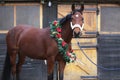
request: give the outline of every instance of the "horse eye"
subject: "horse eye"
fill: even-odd
[[[73,19],[73,16],[70,18]]]
[[[82,21],[84,21],[84,18],[82,18]]]

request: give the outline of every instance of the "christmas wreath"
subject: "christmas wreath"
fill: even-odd
[[[50,23],[51,37],[55,39],[58,45],[59,52],[61,53],[65,61],[69,63],[72,62],[74,62],[76,60],[76,56],[75,53],[72,52],[73,50],[70,52],[68,50],[68,44],[62,39],[61,32],[61,26],[59,22],[60,21],[54,21]]]

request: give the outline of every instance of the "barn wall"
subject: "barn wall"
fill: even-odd
[[[17,3],[15,4],[6,4],[2,5],[1,3],[0,8],[0,15],[1,13],[0,18],[0,33],[4,33],[3,32],[5,33],[11,28],[17,25],[22,24],[33,25],[33,26],[42,28],[42,5],[37,3],[32,3],[34,4],[30,3],[25,3],[21,4]]]
[[[120,14],[119,10],[120,6],[116,4],[100,4],[98,5],[99,9],[98,22],[98,31],[101,32],[111,32],[109,33],[118,32],[120,31],[116,31],[120,29],[119,28],[117,25],[119,25],[119,12]],[[112,26],[116,25],[115,26],[115,27]],[[115,14],[117,15],[114,15]]]
[[[99,5],[100,10],[99,19],[99,29],[98,44],[98,48],[97,52],[98,52],[97,58],[98,56],[97,62],[98,60],[98,64],[100,67],[98,69],[98,79],[101,80],[119,80],[120,78],[119,74],[120,75],[119,71],[120,69],[117,68],[120,68],[119,62],[120,56],[119,49],[120,51],[119,41],[120,31],[119,33],[120,27],[120,21],[119,23],[120,19],[120,6],[118,5],[113,5],[107,4],[109,5],[105,5],[101,4],[103,5]],[[102,65],[102,69],[101,67]]]
[[[84,77],[89,77],[89,78],[93,76],[95,76],[96,78],[97,74],[97,67],[92,63],[87,59],[89,58],[86,58],[86,57],[80,49],[77,44],[76,40],[74,38],[72,41],[72,47],[74,51],[75,55],[76,53],[77,59],[78,61],[79,59],[79,62],[71,63],[72,64],[67,64],[66,68],[65,69],[65,80],[67,79],[74,80],[80,80],[80,78],[82,79]],[[81,39],[83,40],[79,39],[78,41],[79,41],[81,46],[83,47],[83,46],[86,48],[82,48],[83,50],[90,59],[96,64],[97,64],[97,53],[95,45],[96,47],[96,40],[95,38],[90,40],[86,39]],[[94,43],[94,47],[87,47],[92,45],[93,45]],[[88,44],[84,44],[86,43],[88,42]],[[90,45],[89,44],[90,41]]]
[[[120,22],[120,7],[118,6],[101,6],[101,31],[106,32],[119,32],[120,30],[120,25],[119,27],[120,23],[119,20]],[[107,14],[107,15],[106,16],[106,14]]]
[[[119,80],[120,78],[120,63],[119,65],[120,61],[120,50],[119,52],[120,48],[120,34],[103,34],[101,33],[98,38],[98,48],[97,52],[98,50],[98,56],[97,54],[98,58],[98,66],[99,64],[98,71],[98,76],[99,80]]]
[[[14,7],[12,6],[0,6],[0,30],[6,30],[13,27],[11,26],[14,26]]]

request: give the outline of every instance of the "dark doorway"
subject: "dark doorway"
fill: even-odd
[[[49,7],[47,3],[43,5],[43,28],[48,27],[49,26],[49,22],[54,21],[52,20],[57,20],[57,4],[53,4]]]

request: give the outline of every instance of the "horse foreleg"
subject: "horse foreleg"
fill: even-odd
[[[64,76],[64,70],[66,63],[66,62],[62,60],[63,61],[59,61],[59,80],[63,80]]]
[[[48,60],[47,58],[47,68],[48,72],[47,70],[48,74],[48,80],[53,80],[53,74],[54,62],[55,62],[53,58],[49,58]]]

